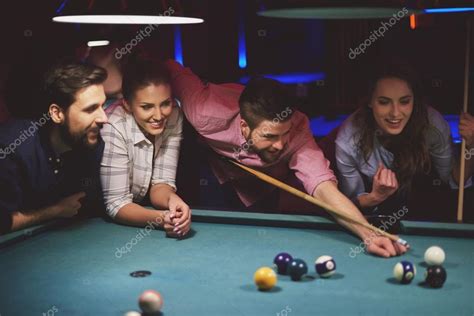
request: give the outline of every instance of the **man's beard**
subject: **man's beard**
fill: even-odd
[[[64,143],[70,146],[74,150],[81,150],[85,149],[87,150],[91,150],[95,148],[98,142],[93,144],[89,143],[88,138],[88,133],[90,131],[99,133],[101,127],[90,127],[86,130],[80,133],[73,134],[69,130],[69,126],[67,121],[63,122],[65,123],[59,126],[60,135]]]
[[[271,154],[265,149],[264,150],[260,150],[256,149],[253,147],[251,147],[251,150],[259,156],[261,160],[267,163],[271,163],[275,162],[280,158],[283,151],[283,150],[278,151],[277,153]]]
[[[286,147],[286,146],[281,150],[276,153],[272,154],[268,153],[268,148],[264,149],[259,149],[253,144],[252,143],[252,137],[253,129],[250,133],[250,137],[247,143],[249,144],[249,152],[252,152],[258,155],[260,159],[266,163],[272,163],[278,160]]]

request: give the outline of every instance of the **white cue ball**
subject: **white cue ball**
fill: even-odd
[[[162,307],[163,303],[163,300],[159,292],[158,292],[154,290],[146,290],[140,295],[139,300],[139,306],[142,311],[146,313],[155,313],[160,311]]]
[[[442,248],[441,248],[437,246],[430,246],[425,252],[424,257],[424,261],[429,265],[442,265],[445,260],[445,253]]]
[[[126,313],[125,312],[124,316],[141,316],[141,313],[134,311],[130,311]]]

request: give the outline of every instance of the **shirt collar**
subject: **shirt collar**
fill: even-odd
[[[45,154],[48,158],[49,161],[58,159],[62,155],[57,155],[53,148],[50,140],[51,126],[47,125],[49,126],[43,126],[45,127],[39,129],[39,134],[41,146],[42,147]]]
[[[131,125],[132,139],[134,145],[136,145],[144,141],[148,144],[152,144],[152,142],[146,137],[144,133],[136,122],[132,114],[127,113],[127,119],[130,123]]]
[[[124,98],[118,100],[107,108],[106,112],[109,116],[117,110],[123,112],[123,114],[119,114],[124,117],[126,122],[126,126],[130,126],[131,135],[129,141],[132,141],[134,145],[136,145],[144,141],[149,144],[152,144],[146,137],[135,120],[132,114],[126,111],[124,104]]]
[[[46,126],[43,128],[39,129],[39,134],[41,146],[48,163],[54,170],[55,174],[59,172],[64,166],[65,162],[72,158],[75,153],[71,150],[66,151],[58,155],[54,150],[50,140],[51,126]]]

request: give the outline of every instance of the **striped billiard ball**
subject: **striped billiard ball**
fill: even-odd
[[[414,278],[416,274],[416,268],[411,262],[405,261],[401,261],[394,266],[393,273],[394,276],[397,281],[403,284],[407,284],[411,282]]]
[[[332,276],[335,272],[336,268],[336,264],[334,260],[331,256],[324,255],[322,256],[321,256],[315,260],[315,269],[316,271],[321,277],[326,278]]]

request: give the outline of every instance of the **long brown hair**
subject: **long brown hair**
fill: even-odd
[[[369,82],[368,101],[372,98],[374,92],[378,81],[385,78],[396,78],[405,81],[412,91],[414,104],[413,111],[409,120],[402,132],[398,135],[391,136],[386,136],[381,133],[376,122],[372,111],[367,102],[355,113],[355,123],[358,129],[358,148],[363,155],[366,162],[374,149],[374,141],[376,137],[394,156],[393,168],[399,183],[400,190],[409,190],[411,181],[414,175],[418,173],[429,173],[431,167],[431,163],[428,148],[424,138],[429,128],[427,105],[423,102],[421,84],[415,72],[408,65],[400,61],[392,60],[378,67]]]

